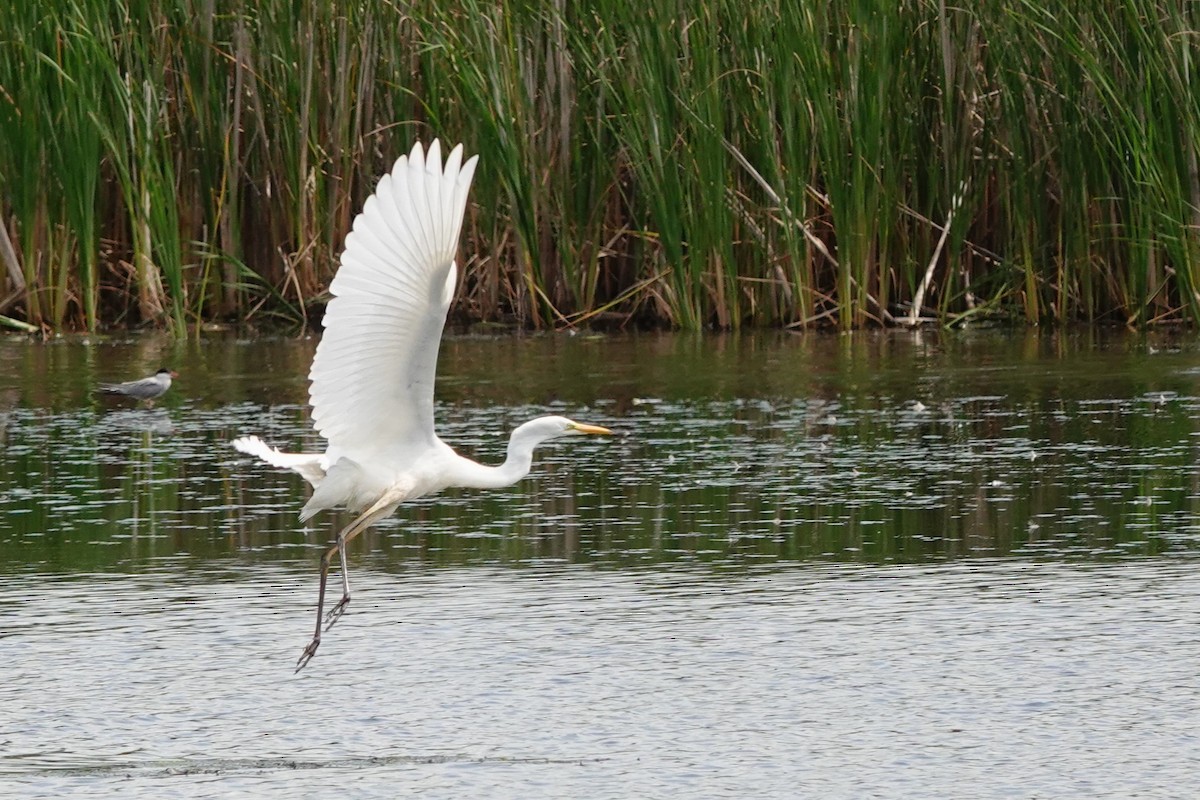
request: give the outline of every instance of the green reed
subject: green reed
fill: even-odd
[[[819,4],[600,0],[482,0],[291,4],[273,0],[234,10],[212,0],[31,0],[0,7],[0,219],[13,243],[22,280],[0,285],[0,315],[52,329],[152,323],[181,332],[203,321],[312,318],[319,310],[352,216],[384,170],[417,139],[460,142],[483,157],[464,232],[458,314],[537,327],[607,322],[707,327],[900,324],[928,320],[1116,321],[1136,325],[1200,318],[1200,92],[1196,84],[1200,4],[1153,0],[1114,0],[1089,6],[1020,0],[957,7],[942,0],[832,0]]]

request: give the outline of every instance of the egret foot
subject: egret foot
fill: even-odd
[[[293,674],[295,674],[302,670],[309,662],[315,654],[320,644],[320,635],[314,637],[312,641],[307,646],[298,660]]]
[[[325,615],[325,629],[326,633],[341,617],[344,613],[351,599],[349,594],[344,594],[340,601]]]

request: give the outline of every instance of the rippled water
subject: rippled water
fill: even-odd
[[[507,428],[537,413],[560,412],[620,430],[616,440],[578,440],[545,448],[529,480],[502,493],[457,492],[422,500],[356,541],[350,556],[355,600],[304,673],[290,672],[311,631],[318,554],[343,514],[297,523],[306,492],[299,478],[262,469],[226,446],[232,436],[253,431],[280,445],[317,447],[303,405],[312,341],[215,339],[175,345],[156,339],[35,344],[0,340],[0,515],[0,797],[396,797],[1186,797],[1200,792],[1200,632],[1200,482],[1195,464],[1200,348],[1192,338],[903,334],[844,337],[455,337],[444,349],[438,411],[442,436],[481,460],[500,460]],[[162,363],[184,374],[155,410],[92,397],[94,382],[150,373]]]

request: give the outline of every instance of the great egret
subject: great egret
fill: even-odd
[[[178,373],[166,368],[161,368],[152,376],[137,380],[113,384],[105,383],[99,384],[98,391],[105,394],[121,395],[150,403],[165,393],[170,388],[173,378],[178,378]]]
[[[443,167],[439,144],[435,139],[426,156],[419,142],[382,178],[348,233],[323,323],[325,328],[311,367],[309,392],[314,427],[328,442],[324,454],[284,453],[251,436],[236,439],[231,445],[270,464],[300,473],[315,489],[299,516],[305,521],[321,510],[343,505],[359,515],[337,535],[336,544],[322,555],[315,634],[297,662],[297,672],[311,660],[320,645],[323,621],[327,632],[350,602],[345,545],[373,523],[394,513],[400,503],[450,487],[497,488],[514,484],[529,472],[534,448],[546,440],[567,435],[612,433],[608,429],[556,416],[540,417],[513,430],[503,465],[486,466],[458,455],[435,434],[433,409],[435,370],[440,339],[456,283],[455,253],[477,156],[462,162],[462,145],[453,148]],[[325,618],[323,609],[329,566],[335,553],[340,557],[344,596]]]

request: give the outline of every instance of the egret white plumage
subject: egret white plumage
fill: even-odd
[[[443,166],[439,144],[435,139],[426,155],[419,142],[382,178],[348,233],[323,323],[325,328],[311,367],[309,392],[314,427],[328,442],[324,453],[284,453],[251,436],[235,439],[233,446],[270,464],[298,472],[315,490],[299,516],[305,521],[323,509],[344,506],[359,515],[337,534],[336,543],[322,557],[315,633],[296,664],[297,672],[310,661],[321,642],[322,626],[327,631],[342,614],[350,600],[345,545],[370,525],[394,513],[401,503],[450,487],[497,488],[514,484],[530,471],[533,449],[546,440],[568,435],[612,433],[608,429],[556,416],[540,417],[513,430],[503,465],[488,467],[459,455],[434,432],[434,384],[438,347],[457,280],[455,254],[477,156],[462,161],[462,144],[452,150]],[[327,616],[322,616],[329,565],[335,553],[340,557],[344,595]]]

